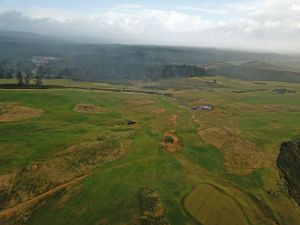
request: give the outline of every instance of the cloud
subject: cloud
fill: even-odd
[[[300,0],[261,0],[242,3],[207,4],[188,6],[176,6],[167,10],[133,4],[120,4],[113,7],[96,11],[82,13],[52,9],[32,8],[22,11],[8,11],[0,14],[0,29],[29,31],[39,33],[57,35],[102,37],[108,39],[119,40],[124,43],[141,44],[162,44],[196,46],[207,46],[237,48],[250,48],[259,50],[290,51],[300,50]]]

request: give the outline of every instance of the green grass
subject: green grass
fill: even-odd
[[[214,147],[210,145],[208,145],[198,148],[192,147],[184,149],[184,154],[192,161],[196,163],[202,167],[210,171],[218,173],[222,172],[224,169],[223,162],[223,158],[222,154],[219,150]]]
[[[273,222],[270,215],[281,218],[280,223],[287,224],[291,221],[299,221],[299,216],[286,193],[275,191],[282,190],[277,170],[274,166],[278,151],[276,145],[300,134],[300,112],[286,110],[274,112],[238,110],[233,111],[230,105],[241,104],[260,105],[269,104],[300,107],[299,94],[278,95],[268,92],[233,93],[233,89],[256,90],[261,84],[216,77],[217,81],[224,84],[215,88],[213,93],[207,85],[207,81],[214,78],[165,80],[160,83],[152,82],[151,84],[161,86],[173,94],[176,98],[153,95],[75,90],[76,89],[26,90],[0,90],[0,102],[17,102],[23,105],[42,109],[46,112],[39,117],[21,121],[0,123],[0,175],[52,158],[71,146],[93,141],[103,141],[107,148],[115,148],[120,141],[130,141],[130,146],[122,157],[112,161],[99,163],[88,168],[87,177],[77,184],[59,192],[48,198],[34,210],[27,223],[32,224],[53,224],[57,225],[74,224],[137,224],[140,215],[138,193],[141,188],[148,187],[158,192],[163,205],[166,217],[171,224],[194,224],[195,220],[183,207],[183,201],[191,192],[195,186],[201,183],[210,183],[220,188],[233,197],[247,215],[251,215],[251,220],[255,225],[265,220],[267,225]],[[259,150],[265,153],[264,165],[248,174],[240,175],[229,173],[224,163],[224,151],[201,139],[198,132],[208,127],[227,127],[235,131],[237,135],[256,144]],[[175,153],[168,153],[161,144],[165,132],[173,130],[182,147]],[[72,109],[78,103],[95,104],[105,108],[105,112],[93,115],[77,113]],[[46,83],[86,87],[104,86],[118,89],[119,86],[63,80],[50,80]],[[196,112],[188,109],[195,99],[201,99],[214,105],[216,109],[211,112]],[[131,105],[127,102],[138,99],[149,99],[156,103],[142,106]],[[263,86],[268,89],[291,84],[267,82]],[[201,192],[194,202],[205,200],[205,193]],[[264,188],[272,189],[276,195],[269,195],[264,192]],[[176,124],[171,123],[169,117],[177,114]],[[217,193],[220,198],[236,207],[232,202]],[[127,120],[138,122],[132,126],[127,126]],[[159,114],[151,113],[158,109],[165,109]],[[192,113],[198,117],[198,123],[192,117]],[[208,213],[216,212],[211,208]],[[173,93],[173,89],[182,91]],[[290,212],[285,215],[284,210]],[[258,196],[256,201],[253,196]]]

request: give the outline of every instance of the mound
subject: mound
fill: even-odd
[[[167,225],[169,224],[166,219],[164,213],[164,212],[161,201],[157,192],[153,190],[146,188],[142,188],[139,194],[140,210],[141,218],[140,216],[141,225]]]
[[[127,101],[127,104],[136,106],[140,106],[154,104],[154,101],[153,100],[145,99],[140,99],[136,100],[131,100]]]
[[[263,167],[263,153],[257,148],[256,144],[244,139],[239,136],[239,130],[235,130],[228,128],[213,127],[203,130],[199,131],[200,137],[206,142],[216,147],[222,151],[224,156],[224,161],[226,169],[230,172],[235,174],[242,175],[250,174],[254,170]]]
[[[74,111],[81,113],[91,114],[95,114],[105,112],[105,108],[104,107],[100,107],[92,104],[78,104],[74,107]]]
[[[280,153],[277,160],[277,164],[281,172],[282,172],[287,183],[290,194],[300,206],[300,140],[297,140],[293,142],[287,142],[282,144],[280,149]]]
[[[19,105],[21,104],[13,103],[0,103],[0,122],[4,122],[19,121],[28,119],[32,118],[37,117],[43,114],[44,112],[42,109],[32,108],[24,106]]]
[[[180,149],[181,145],[180,147],[179,139],[178,137],[174,135],[174,131],[168,131],[170,132],[166,132],[164,135],[162,142],[163,147],[169,152],[171,153],[175,152]]]
[[[242,210],[235,200],[217,188],[211,185],[207,184],[201,184],[196,187],[186,198],[184,201],[184,206],[187,211],[198,223],[208,225],[224,224],[237,225],[247,225],[248,223],[247,219]]]

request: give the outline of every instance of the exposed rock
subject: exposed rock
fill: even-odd
[[[300,206],[300,139],[297,140],[283,143],[280,148],[280,153],[277,160],[277,164],[285,179],[287,183],[288,189],[291,196]]]

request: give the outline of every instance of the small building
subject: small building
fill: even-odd
[[[202,105],[200,106],[195,107],[191,108],[194,110],[201,111],[203,110],[206,111],[211,111],[215,108],[213,106],[207,105]]]

